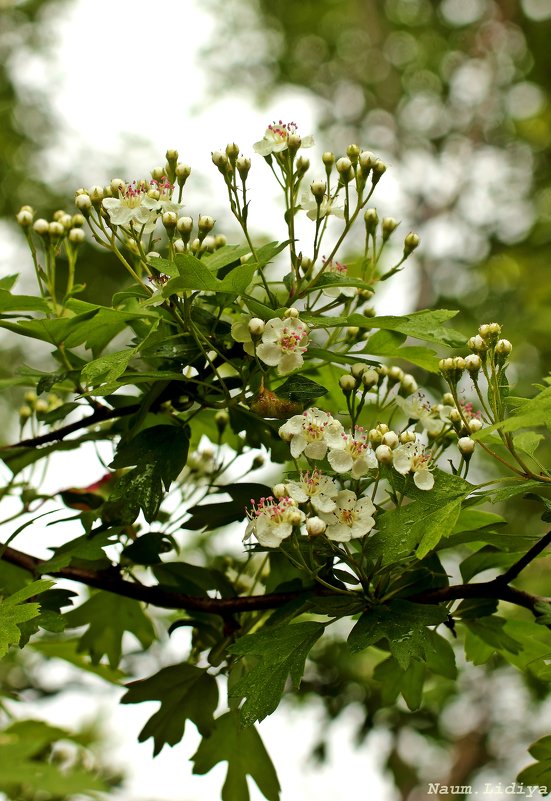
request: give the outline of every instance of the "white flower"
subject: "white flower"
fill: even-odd
[[[127,226],[133,223],[140,227],[144,226],[144,234],[152,231],[159,214],[169,211],[178,213],[182,206],[171,200],[173,187],[168,181],[158,182],[153,180],[148,183],[144,181],[136,182],[120,188],[118,198],[106,198],[101,202],[109,215],[110,222],[115,225]]]
[[[289,135],[297,133],[297,125],[293,122],[285,123],[279,119],[279,122],[275,122],[266,129],[263,139],[255,143],[253,146],[254,151],[260,155],[267,156],[273,153],[277,153],[287,149]],[[302,138],[301,143],[301,147],[310,147],[314,145],[314,140],[312,136],[307,136]]]
[[[350,490],[341,490],[336,497],[336,509],[331,514],[320,513],[320,517],[328,524],[325,533],[328,539],[339,542],[347,542],[353,539],[365,536],[372,529],[375,524],[373,516],[376,510],[371,499],[365,498],[358,500],[356,494]]]
[[[313,406],[300,415],[295,415],[279,428],[279,434],[284,441],[289,441],[292,458],[297,458],[303,453],[307,458],[316,460],[325,458],[327,450],[327,436],[339,436],[344,430],[342,424],[331,415]]]
[[[398,396],[394,398],[395,403],[409,420],[417,420],[430,436],[435,437],[439,435],[445,427],[450,425],[449,416],[452,407],[446,406],[431,406],[421,393],[416,393],[405,398]]]
[[[318,470],[301,474],[299,482],[291,481],[287,481],[287,491],[290,497],[299,503],[305,503],[310,501],[314,509],[319,512],[332,512],[335,508],[335,502],[333,499],[339,492],[338,488],[334,480],[329,477],[324,475]]]
[[[285,375],[303,366],[303,353],[307,350],[308,338],[308,326],[298,319],[293,317],[285,319],[275,318],[267,321],[262,337],[262,342],[257,348],[257,355],[262,361],[270,366],[277,366],[279,375]]]
[[[392,453],[393,468],[400,474],[406,475],[412,471],[414,482],[418,489],[423,490],[430,490],[434,485],[434,478],[430,470],[430,454],[425,453],[423,445],[418,442],[408,442],[397,447]]]
[[[322,288],[322,293],[327,296],[335,298],[341,295],[347,297],[354,297],[357,291],[355,286],[344,286],[340,284],[335,285]],[[332,260],[328,262],[323,261],[325,266],[322,274],[335,274],[342,277],[346,277],[348,266],[339,262],[333,262]]]
[[[302,524],[306,518],[305,514],[297,508],[296,501],[289,497],[283,497],[276,500],[271,496],[267,498],[261,498],[257,505],[251,500],[253,506],[252,510],[248,512],[249,520],[246,530],[244,539],[249,538],[253,533],[261,545],[268,547],[278,547],[284,539],[288,538],[292,533],[293,527]]]
[[[368,439],[367,433],[360,427],[356,427],[353,435],[347,434],[343,432],[337,435],[328,435],[327,440],[329,448],[328,460],[332,468],[338,473],[343,473],[351,471],[352,477],[356,479],[362,477],[370,470],[378,467],[378,461]]]
[[[242,343],[245,352],[252,356],[254,355],[254,346],[250,329],[249,324],[251,318],[246,314],[242,314],[237,321],[232,324],[231,329],[231,335],[236,342]]]
[[[341,199],[336,197],[331,197],[325,193],[318,207],[318,202],[306,194],[302,197],[300,205],[302,210],[307,212],[307,217],[314,221],[321,219],[327,216],[332,215],[339,218],[344,218],[344,208]]]

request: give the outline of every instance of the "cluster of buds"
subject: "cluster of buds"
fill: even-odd
[[[27,205],[22,207],[16,216],[16,220],[29,237],[31,230],[37,234],[46,246],[58,246],[65,241],[76,247],[84,241],[85,235],[82,227],[86,221],[81,213],[71,215],[63,210],[56,211],[50,221],[43,218],[35,219],[33,208]]]
[[[19,416],[22,424],[34,415],[39,419],[48,413],[59,407],[62,403],[61,397],[54,393],[50,393],[44,398],[38,398],[36,392],[32,391],[27,391],[24,396],[25,403],[19,408]]]
[[[489,360],[499,369],[503,368],[507,361],[512,351],[512,345],[509,340],[500,338],[501,332],[501,326],[497,323],[488,323],[480,326],[477,334],[469,339],[467,344],[473,355],[469,357],[472,368],[466,368],[474,371],[476,363],[478,366],[477,370]],[[477,361],[472,357],[479,357]]]

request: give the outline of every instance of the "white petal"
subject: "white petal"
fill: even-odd
[[[346,542],[350,541],[351,537],[351,529],[347,526],[341,523],[336,523],[336,524],[328,526],[325,533],[328,539],[339,542]]]
[[[319,494],[311,497],[311,502],[313,507],[316,511],[326,513],[330,513],[336,509],[336,505],[335,501],[328,496],[323,494]]]
[[[286,353],[281,358],[278,365],[278,375],[284,375],[302,367],[304,361],[302,355],[299,353]]]
[[[427,491],[431,489],[434,485],[434,477],[428,468],[419,470],[414,473],[414,482],[418,489]]]
[[[293,458],[297,458],[310,446],[304,436],[300,435],[295,435],[291,441],[290,451]],[[318,458],[323,458],[323,456],[319,456]],[[307,456],[310,454],[306,454]],[[315,458],[317,457],[310,457]]]
[[[287,489],[289,496],[295,500],[300,503],[304,503],[309,500],[309,496],[302,485],[296,482],[287,482]]]
[[[281,349],[274,344],[265,344],[263,341],[257,348],[257,355],[262,361],[270,366],[274,366],[278,365],[282,357]]]
[[[353,465],[353,460],[349,453],[343,450],[330,450],[328,456],[328,460],[332,468],[338,473],[343,473],[349,471]]]
[[[324,458],[327,450],[327,447],[325,442],[321,440],[317,441],[311,442],[304,448],[304,455],[309,458],[315,460]]]

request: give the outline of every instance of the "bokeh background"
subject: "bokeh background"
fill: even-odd
[[[210,152],[234,140],[247,152],[273,118],[293,119],[327,148],[340,154],[352,141],[379,153],[391,169],[377,194],[379,211],[403,220],[404,230],[417,230],[423,242],[404,280],[384,297],[385,312],[412,310],[433,306],[460,309],[455,326],[470,336],[481,322],[499,321],[515,348],[512,374],[519,394],[528,392],[551,368],[551,0],[158,0],[154,4],[140,0],[0,0],[0,255],[2,275],[21,271],[21,288],[32,289],[31,266],[13,216],[24,202],[48,218],[55,209],[69,207],[76,187],[106,183],[112,176],[139,177],[162,160],[167,147],[176,147],[193,168],[198,209],[222,219],[222,202],[216,200]],[[380,691],[371,686],[359,660],[352,663],[337,640],[318,652],[298,699],[261,728],[282,777],[284,801],[315,793],[319,800],[341,798],[349,784],[362,782],[379,801],[417,801],[425,797],[427,779],[466,785],[474,780],[508,784],[526,760],[526,745],[544,732],[551,707],[546,686],[524,679],[498,662],[486,669],[463,666],[459,682],[436,685],[423,710],[413,713],[399,706],[381,709]],[[108,720],[107,742],[117,741],[118,767],[132,775],[120,798],[192,801],[217,797],[219,776],[191,779],[182,746],[151,763],[148,746],[133,746],[130,741],[146,716],[143,710],[127,709]],[[31,667],[2,667],[5,688],[23,689],[36,704],[46,699],[62,723],[70,723],[75,711],[51,700],[50,684]],[[108,299],[121,282],[111,262],[89,244],[81,257],[89,296]],[[0,339],[0,380],[28,355],[7,334]],[[4,441],[16,430],[18,393],[0,396]],[[256,230],[269,230],[270,202],[258,184]],[[538,517],[521,504],[511,512],[511,527],[535,525]],[[530,578],[548,595],[549,569],[542,559]],[[84,719],[98,704],[76,695]]]

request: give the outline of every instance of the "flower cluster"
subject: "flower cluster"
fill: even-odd
[[[286,318],[272,318],[265,323],[258,318],[251,318],[244,314],[232,325],[231,333],[234,340],[243,344],[245,352],[252,356],[256,353],[259,359],[269,366],[276,367],[279,375],[284,375],[292,372],[303,366],[304,362],[303,355],[307,350],[309,339],[309,330],[307,325],[298,318],[298,313],[291,314],[297,310],[288,309]]]
[[[148,182],[144,180],[127,184],[120,179],[113,179],[111,186],[119,197],[107,197],[102,200],[102,206],[107,211],[111,224],[123,226],[135,225],[143,229],[143,233],[150,233],[154,228],[158,216],[166,212],[179,213],[182,205],[172,201],[173,186],[165,176],[159,181],[153,179]]]
[[[293,122],[286,123],[281,120],[267,126],[263,139],[255,143],[253,146],[254,151],[260,155],[266,157],[274,153],[279,153],[288,149],[290,144],[295,144],[296,148],[301,147],[310,147],[314,144],[314,140],[312,136],[308,136],[301,138],[298,134],[298,126]]]

